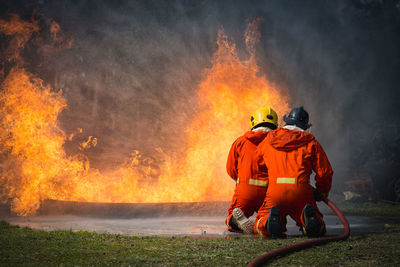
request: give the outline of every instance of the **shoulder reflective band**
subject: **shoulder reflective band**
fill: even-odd
[[[249,184],[252,185],[260,186],[265,187],[267,186],[267,181],[253,179],[249,179]]]
[[[290,178],[282,177],[278,177],[276,181],[277,184],[295,184],[296,182],[296,178]]]

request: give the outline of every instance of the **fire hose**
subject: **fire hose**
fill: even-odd
[[[253,260],[247,267],[253,267],[260,266],[265,263],[269,260],[275,257],[279,256],[284,255],[291,252],[296,251],[313,246],[320,245],[330,242],[336,241],[345,240],[349,237],[350,233],[349,223],[341,211],[337,208],[335,204],[328,199],[322,196],[322,201],[330,207],[340,220],[344,227],[344,233],[340,236],[320,238],[316,239],[310,240],[274,250],[267,252]]]

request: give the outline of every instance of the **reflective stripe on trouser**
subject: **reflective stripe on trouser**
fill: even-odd
[[[250,178],[248,184],[257,186],[266,187],[267,187],[267,181],[263,180],[251,179]],[[237,185],[239,182],[239,177],[237,180]]]
[[[261,236],[268,236],[268,231],[267,231],[265,226],[268,218],[266,217],[262,217],[262,218],[257,219],[255,223],[253,232]]]

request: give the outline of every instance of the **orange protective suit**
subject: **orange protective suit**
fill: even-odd
[[[257,154],[261,163],[263,162],[268,168],[269,185],[265,200],[257,215],[253,232],[268,236],[266,225],[270,209],[274,206],[278,207],[280,211],[280,221],[282,225],[283,232],[286,232],[286,216],[289,214],[298,226],[305,226],[302,217],[302,211],[306,204],[312,204],[317,214],[317,218],[323,227],[325,226],[318,208],[314,199],[312,186],[310,184],[310,176],[313,170],[315,173],[316,189],[323,193],[328,193],[331,187],[333,171],[324,150],[312,134],[298,130],[292,130],[281,128],[270,132],[263,142],[259,144]]]
[[[238,208],[242,210],[246,217],[249,217],[260,208],[264,200],[268,184],[267,171],[265,166],[259,166],[257,162],[256,151],[257,145],[267,136],[268,132],[264,131],[248,131],[234,142],[231,148],[228,156],[226,168],[228,173],[232,179],[236,181],[236,186],[230,207],[228,211],[228,215],[226,219],[226,223],[229,231],[236,231],[228,224],[232,216],[233,209]]]

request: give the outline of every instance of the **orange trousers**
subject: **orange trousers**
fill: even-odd
[[[280,211],[280,220],[282,227],[282,233],[286,232],[286,218],[288,214],[295,222],[297,226],[301,227],[305,225],[302,217],[302,213],[305,205],[310,204],[315,208],[317,218],[321,224],[325,229],[325,224],[323,220],[323,216],[320,212],[315,202],[312,187],[308,184],[272,184],[270,183],[265,200],[261,208],[259,209],[254,227],[254,233],[259,235],[268,236],[268,232],[266,228],[266,224],[268,219],[270,209],[276,205]]]
[[[230,218],[231,220],[233,210],[236,208],[240,208],[248,219],[250,217],[256,212],[257,212],[262,205],[265,198],[266,191],[266,187],[257,187],[249,185],[240,185],[238,184],[235,189],[234,195],[233,195],[231,204],[228,210],[228,215],[226,219],[226,224],[228,227],[228,231],[236,232],[237,230],[233,229],[229,224]]]

